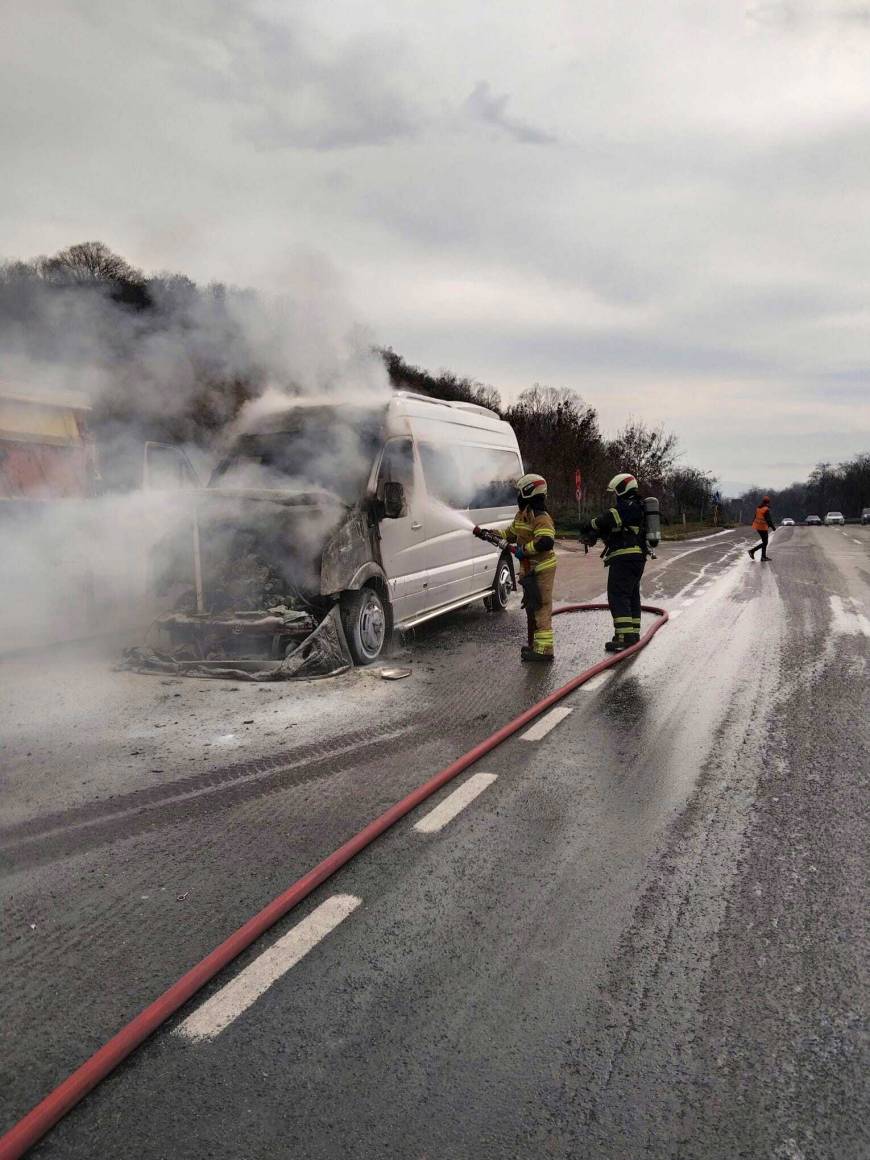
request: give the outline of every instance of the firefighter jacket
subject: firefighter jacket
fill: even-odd
[[[520,562],[521,570],[524,575],[532,571],[539,574],[556,568],[555,539],[555,526],[551,516],[544,510],[536,511],[529,506],[518,511],[511,525],[504,534],[509,543],[515,543],[523,549],[523,556]]]
[[[646,536],[646,515],[643,503],[635,491],[626,496],[618,497],[614,507],[594,518],[590,526],[593,533],[604,541],[605,549],[603,555],[605,565],[618,558],[636,556],[645,557],[647,553]]]
[[[772,518],[769,505],[764,504],[759,506],[756,511],[752,526],[754,530],[761,532],[772,531],[776,530]]]

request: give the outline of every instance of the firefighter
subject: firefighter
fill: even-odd
[[[766,562],[772,558],[767,553],[769,533],[776,530],[770,511],[770,498],[765,496],[757,508],[752,526],[758,533],[761,542],[747,552],[754,561],[756,551],[761,550],[761,562]]]
[[[619,473],[609,483],[606,490],[615,496],[614,506],[581,527],[580,538],[590,548],[600,537],[604,543],[603,561],[608,570],[607,596],[614,627],[614,637],[604,645],[608,652],[621,652],[640,640],[641,613],[640,584],[647,556],[645,507],[639,496],[636,478],[629,473]]]
[[[552,628],[553,593],[556,565],[554,521],[546,509],[547,483],[543,477],[534,473],[525,475],[517,481],[518,514],[504,536],[520,564],[520,583],[523,589],[523,606],[527,611],[528,642],[521,650],[521,659],[526,662],[552,662],[554,658],[554,636]]]

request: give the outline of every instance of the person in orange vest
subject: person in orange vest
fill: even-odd
[[[765,496],[757,508],[752,526],[758,533],[761,542],[748,552],[751,558],[755,559],[755,552],[761,549],[761,561],[766,562],[771,558],[767,553],[767,548],[769,533],[776,530],[770,511],[770,498]]]

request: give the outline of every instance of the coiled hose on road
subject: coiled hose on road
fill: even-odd
[[[643,605],[641,611],[658,616],[636,644],[595,664],[514,718],[376,818],[261,910],[137,1015],[0,1138],[0,1160],[17,1160],[41,1138],[175,1012],[251,944],[354,857],[433,794],[562,699],[595,676],[624,661],[644,648],[668,619],[667,610]],[[588,611],[608,611],[607,604],[573,604],[554,609],[554,615]]]

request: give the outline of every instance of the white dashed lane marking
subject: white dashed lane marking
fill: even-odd
[[[431,811],[412,827],[420,833],[431,833],[439,831],[447,824],[485,789],[497,779],[497,775],[488,773],[477,773],[472,776]]]
[[[336,895],[329,898],[263,953],[232,980],[206,1001],[175,1029],[176,1034],[193,1041],[213,1039],[250,1006],[287,971],[294,966],[361,904],[361,899],[348,895]]]
[[[614,670],[606,670],[594,677],[589,681],[580,686],[581,690],[586,691],[596,691],[613,676]]]
[[[535,742],[540,740],[565,718],[573,712],[572,708],[558,707],[546,714],[521,736],[521,740]]]

